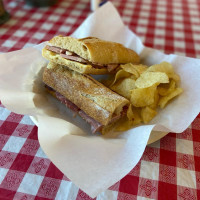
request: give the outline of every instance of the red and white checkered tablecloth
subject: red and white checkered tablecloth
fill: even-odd
[[[200,199],[200,116],[199,114],[189,128],[180,134],[170,133],[159,141],[147,146],[141,159],[135,168],[126,176],[107,190],[96,197],[95,199],[100,200],[148,199],[173,200],[177,199],[190,200]],[[54,165],[46,156],[40,147],[37,136],[37,128],[28,116],[16,114],[8,110],[0,103],[0,199],[30,200],[34,199],[43,200],[52,199],[87,200],[92,199],[76,186],[64,175]],[[140,37],[146,46],[158,49],[166,53],[173,53],[186,56],[200,58],[200,5],[198,0],[151,0],[147,1],[143,0],[112,0],[126,25]],[[32,8],[25,5],[23,0],[6,0],[4,3],[7,10],[11,15],[11,19],[6,23],[0,26],[0,52],[7,52],[20,49],[26,47],[48,40],[57,34],[69,35],[79,26],[90,13],[90,0],[60,0],[56,6],[44,8]]]

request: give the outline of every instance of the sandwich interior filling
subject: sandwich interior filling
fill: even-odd
[[[47,45],[45,48],[48,50],[60,55],[62,57],[69,60],[77,62],[84,64],[92,65],[95,68],[102,68],[106,67],[109,72],[113,71],[118,67],[119,67],[120,64],[117,64],[113,63],[105,65],[98,63],[91,62],[86,60],[73,52],[69,51],[69,50],[54,46]]]
[[[86,122],[90,124],[92,133],[101,132],[101,131],[104,126],[99,122],[88,115],[82,110],[68,99],[58,92],[49,86],[45,84],[45,87],[50,93],[64,104],[71,110],[76,114],[79,114]],[[122,112],[118,115],[114,114],[109,124],[113,123],[118,120],[122,117],[125,116],[128,108],[127,106],[124,106]]]

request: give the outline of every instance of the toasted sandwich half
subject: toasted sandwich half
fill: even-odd
[[[93,133],[97,132],[106,133],[113,124],[114,124],[126,114],[129,103],[129,101],[123,97],[115,93],[96,80],[90,76],[85,74],[81,74],[68,68],[67,67],[50,62],[44,70],[43,77],[43,81],[49,93],[58,99],[70,109],[81,116],[84,119],[91,125],[91,129]]]
[[[122,44],[103,40],[94,37],[90,37],[79,39],[74,38],[65,36],[56,36],[50,40],[48,45],[46,45],[42,52],[43,56],[50,61],[54,62],[61,65],[67,66],[71,69],[80,73],[87,74],[106,74],[116,69],[120,64],[131,63],[137,64],[140,62],[140,58],[136,52],[123,46]]]

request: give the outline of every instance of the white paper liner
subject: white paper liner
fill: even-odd
[[[38,136],[41,147],[52,162],[74,183],[90,196],[94,197],[111,186],[130,172],[140,159],[144,151],[152,129],[159,131],[169,131],[179,133],[183,131],[188,127],[198,114],[200,110],[200,60],[192,58],[164,54],[156,50],[144,47],[138,37],[125,26],[116,10],[110,2],[108,2],[88,17],[72,36],[79,38],[90,36],[100,37],[102,39],[119,42],[130,48],[135,50],[140,55],[142,62],[148,65],[156,64],[165,61],[172,63],[176,71],[181,77],[181,86],[184,90],[184,93],[174,100],[153,119],[150,124],[132,129],[114,137],[108,136],[93,135],[89,132],[90,128],[83,120],[78,117],[74,118],[72,113],[63,105],[45,92],[41,79],[43,67],[48,63],[41,55],[41,50],[44,46],[44,43],[36,46],[0,55],[0,99],[5,106],[10,110],[17,113],[34,116],[38,123]]]

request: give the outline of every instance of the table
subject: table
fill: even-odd
[[[170,133],[159,141],[147,146],[141,159],[137,165],[132,169],[130,173],[103,193],[99,194],[95,199],[123,200],[126,199],[159,199],[163,200],[168,199],[182,199],[187,200],[200,199],[200,115],[198,115],[189,128],[180,134]],[[37,128],[28,116],[20,115],[7,110],[0,102],[0,199],[13,199],[17,200],[22,199],[54,199],[87,200],[92,199],[75,185],[61,172],[57,169],[54,165],[46,156],[40,147],[37,137]],[[200,6],[197,0],[188,1],[184,0],[144,1],[146,0],[112,0],[120,14],[125,24],[138,35],[146,46],[158,49],[166,53],[174,53],[180,55],[200,58]],[[69,35],[79,26],[90,13],[90,4],[89,0],[60,0],[56,6],[44,8],[32,8],[25,5],[23,1],[6,0],[4,5],[12,17],[8,22],[0,26],[0,52],[7,52],[16,50],[46,41],[58,34]]]

